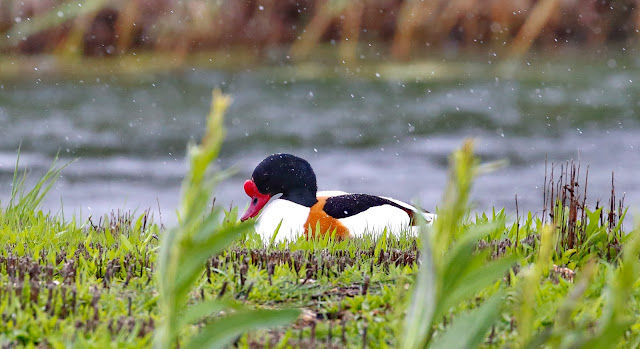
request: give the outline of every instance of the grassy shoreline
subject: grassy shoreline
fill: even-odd
[[[417,82],[432,81],[456,81],[471,78],[541,79],[553,81],[558,80],[563,81],[572,77],[570,73],[593,66],[606,65],[608,60],[615,59],[619,67],[635,67],[634,56],[623,51],[617,46],[609,46],[599,50],[586,52],[578,48],[567,48],[550,52],[535,52],[524,62],[496,57],[488,65],[486,57],[473,54],[463,54],[450,57],[443,55],[417,59],[410,62],[394,62],[372,56],[356,66],[334,62],[333,46],[321,46],[314,50],[313,59],[302,62],[297,62],[279,55],[269,60],[262,59],[247,49],[194,52],[184,56],[167,53],[142,52],[110,58],[60,55],[50,54],[38,55],[0,54],[0,80],[5,84],[33,79],[66,80],[114,80],[139,82],[159,75],[178,74],[196,70],[217,70],[229,72],[267,72],[271,76],[281,77],[285,80],[304,80],[352,77],[369,80]]]
[[[177,226],[166,230],[152,221],[149,213],[105,216],[96,222],[41,212],[40,203],[66,166],[52,167],[30,190],[26,188],[26,174],[15,172],[10,201],[0,208],[0,344],[4,347],[162,348],[185,347],[224,347],[232,343],[240,347],[319,347],[430,348],[473,347],[498,348],[635,347],[640,344],[640,260],[639,228],[624,232],[622,224],[626,210],[612,188],[608,210],[598,205],[592,210],[586,205],[587,179],[582,182],[579,164],[567,163],[545,175],[545,200],[542,218],[528,213],[508,224],[505,210],[469,217],[469,196],[475,175],[491,170],[496,164],[479,165],[470,140],[450,156],[449,179],[433,227],[422,226],[420,237],[386,233],[336,241],[330,234],[281,242],[264,242],[252,229],[252,222],[239,223],[237,207],[226,211],[209,206],[212,191],[222,174],[210,175],[207,170],[219,153],[224,133],[223,113],[232,100],[216,91],[201,145],[188,146],[188,170],[184,180]]]
[[[28,193],[0,210],[0,243],[3,247],[0,257],[0,313],[3,317],[0,341],[6,347],[26,346],[149,347],[161,315],[157,303],[157,258],[158,240],[165,232],[146,212],[139,215],[106,216],[97,222],[69,220],[40,211],[36,197],[44,191]],[[262,309],[299,308],[303,312],[293,324],[275,329],[251,331],[235,340],[242,347],[320,346],[397,347],[404,315],[419,268],[421,239],[404,236],[373,236],[343,241],[302,239],[265,248],[257,236],[249,233],[248,240],[238,239],[222,252],[208,259],[205,270],[189,295],[190,303],[215,299],[236,301]],[[558,236],[536,280],[531,281],[530,268],[540,262],[541,238],[545,234],[543,221],[528,212],[509,225],[503,211],[463,219],[461,235],[493,221],[493,227],[473,249],[489,260],[511,257],[518,261],[503,278],[475,295],[472,300],[457,304],[430,330],[436,339],[443,335],[460,313],[475,309],[502,288],[506,295],[500,307],[500,318],[483,338],[483,347],[493,348],[522,345],[522,313],[529,314],[531,335],[546,333],[557,327],[581,336],[585,341],[594,336],[607,311],[609,280],[623,265],[618,263],[622,250],[638,230],[619,231],[619,209],[614,209],[610,218],[601,207],[593,212],[581,206],[580,195],[561,206],[554,206]],[[624,325],[624,334],[615,341],[625,346],[640,342],[640,325],[636,324],[640,310],[634,300],[623,308],[634,320]],[[583,293],[573,301],[568,323],[557,323],[572,296],[578,288]],[[523,283],[532,282],[538,295],[523,304]],[[571,166],[561,181],[550,179],[549,188],[569,188]],[[200,326],[196,324],[183,333],[184,339],[194,335]],[[631,300],[640,299],[640,290],[630,287]],[[238,213],[235,208],[226,216],[233,221]],[[575,240],[573,245],[566,244],[571,233]],[[565,200],[562,194],[554,199]]]

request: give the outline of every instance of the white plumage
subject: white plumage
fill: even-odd
[[[309,224],[313,230],[319,225],[321,231],[313,233],[323,234],[334,230],[340,238],[356,237],[366,234],[378,234],[386,229],[395,234],[403,232],[416,233],[415,221],[416,215],[423,215],[425,221],[429,224],[434,220],[435,215],[424,212],[407,203],[390,198],[364,194],[351,194],[340,191],[317,191],[317,183],[315,173],[307,161],[294,155],[281,153],[268,156],[256,166],[250,179],[244,182],[244,190],[251,200],[241,219],[243,221],[258,216],[256,231],[265,242],[271,241],[275,231],[279,228],[275,241],[294,240],[306,232]]]
[[[275,199],[264,208],[258,218],[256,225],[256,231],[266,243],[270,241],[279,224],[280,226],[275,242],[286,240],[291,241],[295,239],[306,231],[305,223],[310,212],[310,208],[282,199]],[[396,233],[407,231],[413,234],[417,234],[417,227],[410,225],[410,218],[403,209],[390,205],[380,205],[368,209],[358,214],[348,217],[339,219],[340,223],[347,227],[354,237],[361,236],[365,234],[380,234],[386,228],[390,231]],[[341,191],[318,191],[317,197],[329,197],[349,194]],[[390,198],[383,197],[399,205],[410,209],[416,212],[421,212],[413,206],[401,201]],[[424,219],[429,225],[434,220],[435,214],[423,212]]]

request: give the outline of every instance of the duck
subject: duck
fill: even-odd
[[[432,223],[436,215],[419,209],[407,203],[388,197],[365,194],[356,194],[337,190],[325,191],[318,191],[317,178],[309,162],[293,154],[279,153],[268,156],[256,166],[250,179],[244,182],[244,191],[252,199],[240,221],[245,221],[258,216],[255,227],[256,231],[264,241],[269,241],[277,231],[274,241],[293,240],[302,235],[310,237],[320,234],[335,234],[335,238],[342,239],[370,234],[381,234],[385,229],[392,233],[407,231],[416,235],[417,215],[421,215],[427,225]]]

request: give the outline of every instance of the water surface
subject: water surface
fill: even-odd
[[[63,162],[77,158],[63,173],[63,177],[45,200],[44,208],[56,212],[63,206],[65,214],[101,215],[112,210],[161,210],[163,223],[173,223],[182,178],[186,143],[200,137],[212,90],[216,86],[233,95],[234,102],[227,115],[227,134],[218,168],[234,167],[238,171],[217,189],[217,204],[245,206],[247,199],[241,186],[259,160],[275,152],[289,152],[308,159],[317,173],[320,188],[385,195],[408,201],[417,200],[428,210],[440,201],[446,178],[448,154],[467,137],[475,137],[478,155],[484,160],[508,159],[508,165],[477,180],[472,197],[477,210],[487,211],[494,207],[514,212],[516,194],[521,210],[541,211],[545,162],[561,162],[574,159],[589,169],[589,202],[608,199],[612,170],[619,197],[626,192],[626,203],[640,207],[640,184],[636,175],[640,170],[639,64],[629,57],[577,63],[541,61],[522,66],[512,78],[492,73],[487,62],[465,63],[466,73],[436,78],[407,68],[395,75],[393,66],[366,74],[301,77],[298,70],[279,67],[230,72],[213,71],[200,68],[187,69],[184,73],[132,79],[105,77],[70,81],[32,77],[20,81],[0,82],[0,201],[7,203],[17,148],[21,145],[21,168],[29,168],[35,176],[47,169],[58,150]]]

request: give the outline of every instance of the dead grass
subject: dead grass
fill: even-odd
[[[177,65],[191,52],[243,48],[256,57],[264,57],[275,49],[287,51],[295,59],[308,58],[319,44],[330,43],[338,47],[334,54],[347,63],[359,60],[359,46],[382,43],[379,51],[399,60],[407,60],[432,51],[482,50],[518,57],[526,53],[531,47],[554,48],[566,46],[597,46],[614,42],[636,42],[636,28],[640,27],[640,14],[635,1],[492,0],[488,1],[472,0],[403,1],[387,0],[328,1],[316,0],[291,1],[285,0],[246,1],[168,0],[139,0],[106,2],[99,0],[89,0],[98,10],[72,11],[75,1],[51,0],[0,2],[0,31],[2,35],[1,50],[5,53],[36,54],[54,54],[68,56],[117,56],[146,51],[171,53]]]

